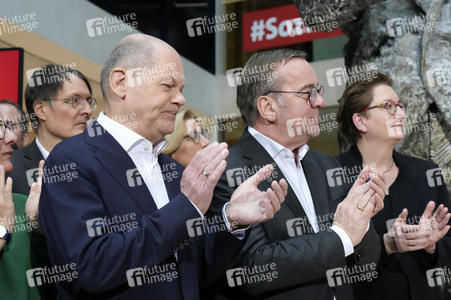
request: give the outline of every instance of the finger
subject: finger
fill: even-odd
[[[421,219],[425,218],[426,219],[430,219],[433,211],[435,207],[435,202],[433,201],[429,201],[422,215]]]
[[[6,200],[10,200],[12,203],[12,185],[13,181],[12,178],[8,177],[6,181],[6,183],[4,189],[4,199]]]
[[[278,182],[274,180],[271,184],[271,187],[273,191],[274,192],[277,199],[278,204],[280,207],[280,204],[284,201],[285,197],[285,194],[282,187]]]
[[[280,186],[281,186],[284,193],[284,196],[286,196],[288,191],[288,184],[286,180],[285,179],[281,179],[279,182]]]
[[[227,163],[225,160],[222,160],[216,167],[212,173],[208,176],[206,182],[205,180],[204,186],[205,188],[213,190],[219,180],[220,177],[225,170]]]
[[[5,178],[5,173],[3,165],[0,165],[0,191],[3,191],[4,190]]]
[[[447,233],[449,230],[451,226],[449,225],[446,226],[441,230],[439,235],[440,237],[440,239],[444,237]]]
[[[269,200],[271,205],[272,214],[274,214],[280,210],[280,200],[277,196],[275,192],[270,188],[268,188],[266,192],[266,196]]]
[[[267,178],[269,176],[270,176],[274,169],[273,165],[269,164],[259,170],[252,176],[246,180],[243,184],[250,185],[254,186],[256,188],[260,182]]]
[[[373,209],[373,214],[375,214],[382,210],[384,207],[384,200],[379,194],[375,194],[374,196],[376,204],[374,210]]]
[[[264,210],[263,219],[262,221],[265,221],[273,218],[275,212],[274,209],[272,202],[270,199],[265,197],[263,200],[263,206]],[[265,194],[268,195],[268,192]]]
[[[408,211],[405,207],[400,214],[395,222],[402,224],[405,224],[406,219],[408,215]]]
[[[39,190],[42,185],[43,173],[43,169],[45,161],[43,160],[42,159],[39,163],[39,174],[38,179],[37,183],[38,181]]]
[[[200,173],[198,173],[198,177],[202,176],[202,177],[206,176],[202,173],[206,171],[209,175],[207,176],[208,178],[210,174],[213,174],[218,167],[221,162],[225,160],[229,153],[228,149],[223,149],[218,153],[216,153],[214,157],[208,157],[207,160],[209,160]]]
[[[446,217],[448,210],[449,209],[442,204],[441,203],[433,215],[433,218],[439,223],[441,223],[444,218]]]
[[[220,144],[216,142],[210,144],[206,147],[200,151],[198,151],[187,167],[191,169],[198,174],[205,170],[204,169],[207,164],[222,151],[222,150],[227,148],[227,144],[226,143],[222,143]]]
[[[385,196],[385,185],[383,181],[378,177],[374,177],[369,183],[371,190],[375,192],[377,194],[382,198],[386,197]]]

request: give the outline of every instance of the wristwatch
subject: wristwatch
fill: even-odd
[[[9,243],[11,239],[11,235],[8,231],[5,226],[0,225],[0,239],[2,239],[6,240],[6,244],[8,244]]]

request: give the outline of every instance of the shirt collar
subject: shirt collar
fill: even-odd
[[[265,149],[270,155],[273,159],[282,152],[282,151],[287,150],[291,152],[289,149],[281,145],[270,138],[259,132],[253,128],[252,127],[248,127],[249,132]],[[309,149],[308,145],[306,144],[305,144],[297,149],[297,156],[299,160],[299,163],[304,158]]]
[[[38,138],[36,135],[36,140],[35,138],[36,144],[42,155],[44,159],[45,161],[49,155],[49,153],[42,145],[42,143],[41,145]]]
[[[152,143],[137,133],[133,131],[125,126],[113,120],[104,114],[104,112],[100,112],[97,122],[116,139],[126,152],[129,152],[138,145],[142,143],[147,144],[145,145],[152,148]],[[154,149],[151,148],[154,155],[158,156],[168,144],[168,140],[164,138],[164,140],[156,145]]]

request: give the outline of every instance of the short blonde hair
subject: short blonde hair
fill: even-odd
[[[182,108],[177,114],[175,120],[175,125],[173,133],[166,136],[166,138],[169,142],[167,146],[163,151],[164,154],[171,155],[177,150],[183,141],[185,134],[185,121],[189,119],[195,119],[196,117],[191,110],[187,108]]]

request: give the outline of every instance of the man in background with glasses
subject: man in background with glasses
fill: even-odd
[[[351,285],[341,285],[338,271],[332,283],[328,281],[328,272],[342,270],[346,267],[378,262],[380,246],[376,232],[369,224],[370,218],[383,208],[384,182],[381,174],[375,176],[368,184],[361,178],[347,196],[343,185],[329,186],[326,172],[340,167],[332,157],[309,149],[306,142],[319,135],[319,109],[324,107],[323,87],[318,85],[317,77],[312,67],[306,60],[306,53],[291,49],[281,49],[253,54],[243,69],[253,69],[258,66],[275,65],[275,78],[254,81],[243,76],[241,85],[237,86],[237,104],[247,127],[238,144],[230,148],[226,170],[216,186],[210,212],[215,213],[243,181],[264,165],[271,164],[275,166],[273,174],[258,186],[260,190],[266,190],[273,180],[284,178],[289,182],[288,193],[279,213],[271,220],[253,226],[241,254],[241,262],[227,272],[223,281],[205,292],[225,295],[231,299],[252,299],[251,294],[259,299],[353,299]],[[368,178],[369,172],[365,169],[363,177]],[[211,295],[205,295],[205,299],[213,299]]]
[[[25,101],[29,118],[37,137],[27,147],[15,151],[12,156],[13,170],[10,175],[14,181],[13,192],[28,195],[32,183],[37,180],[39,160],[45,160],[56,144],[68,138],[83,132],[91,115],[97,106],[97,102],[92,96],[92,89],[88,80],[80,71],[56,64],[50,64],[36,70],[30,78],[25,91]]]

